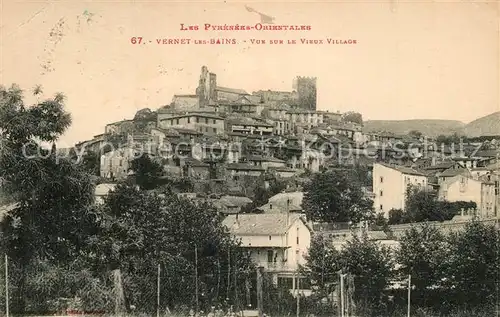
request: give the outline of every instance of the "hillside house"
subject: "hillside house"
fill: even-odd
[[[374,209],[377,213],[382,212],[388,218],[390,209],[405,209],[406,199],[406,193],[409,186],[416,186],[423,189],[427,188],[427,177],[422,173],[411,168],[396,165],[392,165],[381,163],[375,163],[373,166],[373,191],[375,196],[374,199]]]
[[[268,123],[249,118],[232,118],[227,120],[227,130],[233,133],[250,134],[256,135],[269,136],[273,134],[274,125]]]
[[[306,263],[305,256],[310,246],[312,228],[301,214],[282,213],[274,214],[244,214],[230,215],[222,222],[236,238],[241,241],[241,247],[246,250],[256,265],[263,267],[265,272],[271,275],[272,279],[275,284],[288,286],[290,290],[295,289],[296,282],[295,275],[300,266]],[[300,285],[305,285],[301,281]]]
[[[188,113],[186,114],[173,116],[164,118],[158,115],[158,127],[163,129],[176,128],[180,128],[194,130],[200,133],[210,135],[214,135],[219,134],[224,132],[224,118],[210,114],[194,113]]]
[[[265,172],[264,168],[260,166],[256,166],[246,163],[231,163],[226,165],[226,169],[230,177],[234,180],[238,180],[242,177],[246,176],[250,176],[257,177],[261,175]]]
[[[286,164],[285,161],[273,157],[269,157],[260,155],[251,155],[246,158],[246,159],[249,164],[254,166],[261,167],[265,170],[272,168],[285,167]]]
[[[483,218],[489,218],[495,216],[496,197],[495,192],[495,182],[487,179],[475,179],[469,176],[459,174],[441,183],[438,195],[439,199],[442,200],[451,202],[464,201],[468,202],[471,201],[475,202],[477,207],[477,215]]]

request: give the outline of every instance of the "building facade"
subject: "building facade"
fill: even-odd
[[[311,228],[302,215],[298,214],[287,213],[283,211],[283,213],[250,214],[230,215],[225,219],[223,223],[238,240],[241,241],[241,247],[248,252],[253,262],[258,266],[263,267],[265,272],[271,275],[274,282],[284,285],[291,285],[290,289],[294,289],[295,281],[294,277],[300,266],[306,263],[305,257],[310,246],[311,240]]]
[[[373,166],[373,192],[375,196],[374,199],[374,209],[376,213],[383,213],[388,218],[390,209],[405,209],[406,199],[406,193],[409,186],[415,186],[423,189],[427,188],[427,177],[422,173],[410,168],[399,166],[380,163],[375,163]]]
[[[164,129],[175,128],[179,128],[190,129],[202,133],[210,135],[214,135],[219,134],[224,132],[224,119],[215,115],[194,113],[187,114],[167,117],[159,117],[158,127]]]
[[[468,202],[475,202],[477,207],[476,208],[478,216],[485,218],[495,217],[495,206],[496,202],[495,189],[495,185],[494,181],[490,181],[479,179],[475,179],[471,177],[462,175],[457,175],[441,183],[439,191],[439,199],[451,202],[463,201]]]

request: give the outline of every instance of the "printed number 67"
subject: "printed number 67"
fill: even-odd
[[[142,40],[142,37],[132,37],[130,41],[131,41],[132,44],[141,44]]]

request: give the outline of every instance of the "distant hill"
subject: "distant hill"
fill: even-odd
[[[477,119],[467,124],[463,129],[464,134],[471,137],[500,135],[500,111]]]
[[[412,130],[416,130],[430,137],[436,137],[439,135],[449,135],[455,132],[461,132],[466,125],[462,122],[454,120],[444,120],[422,119],[416,119],[414,120],[369,120],[364,122],[364,130],[368,132],[386,131],[402,135],[406,134]]]

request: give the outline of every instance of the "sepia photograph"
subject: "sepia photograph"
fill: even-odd
[[[0,316],[207,317],[500,317],[500,1],[449,0],[279,1],[60,0],[0,0]]]

